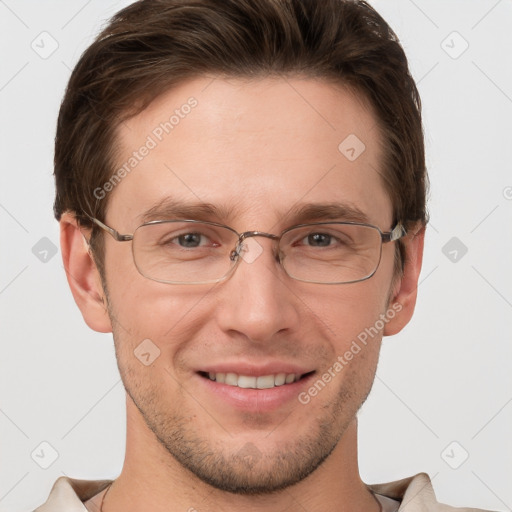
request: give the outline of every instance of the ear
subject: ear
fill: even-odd
[[[92,329],[99,332],[112,332],[111,324],[106,305],[106,297],[102,286],[99,272],[94,262],[88,242],[84,234],[84,229],[80,227],[74,215],[65,212],[60,219],[60,241],[64,267],[69,285],[74,299],[80,310],[87,325]]]
[[[425,229],[425,225],[419,224],[414,227],[404,240],[406,258],[403,275],[394,285],[389,304],[389,307],[395,310],[396,314],[385,326],[383,334],[387,336],[393,335],[399,332],[405,327],[412,317],[416,305],[418,281],[422,265],[424,241]]]

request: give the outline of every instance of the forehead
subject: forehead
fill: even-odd
[[[344,88],[321,80],[284,77],[247,80],[201,77],[182,84],[157,99],[145,111],[120,125],[117,136],[119,147],[116,172],[120,177],[110,191],[107,219],[125,229],[134,229],[147,213],[159,215],[158,205],[175,202],[213,205],[212,217],[240,229],[263,229],[279,224],[290,225],[289,213],[306,204],[338,204],[361,211],[371,222],[387,230],[391,221],[391,204],[383,185],[381,162],[382,142],[376,120],[370,109],[354,94]]]

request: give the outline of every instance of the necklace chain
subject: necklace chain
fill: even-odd
[[[110,483],[106,491],[103,496],[101,503],[99,512],[103,512],[103,507],[106,495],[107,495],[110,490],[112,486],[113,481],[112,483]]]

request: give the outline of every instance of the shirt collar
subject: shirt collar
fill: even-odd
[[[87,480],[75,479],[63,476],[57,479],[46,502],[33,512],[83,512],[87,510],[83,503],[102,491],[110,484],[113,480]],[[407,512],[427,512],[433,504],[437,503],[430,479],[426,473],[420,473],[411,477],[389,483],[368,485],[367,487],[376,493],[397,500],[401,502],[399,512],[407,508]]]

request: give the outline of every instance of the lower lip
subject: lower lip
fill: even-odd
[[[314,376],[314,372],[295,382],[266,389],[262,389],[242,388],[217,382],[197,374],[198,378],[210,393],[219,398],[230,406],[243,411],[252,412],[269,412],[284,406],[290,402],[294,402],[298,403],[298,397],[301,391],[308,386],[310,381]]]

